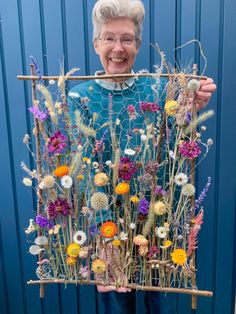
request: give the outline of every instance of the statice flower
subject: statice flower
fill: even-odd
[[[200,194],[197,200],[195,200],[195,206],[194,211],[198,209],[199,209],[199,207],[203,201],[206,196],[206,194],[208,191],[211,184],[211,177],[208,177],[208,179],[207,183],[205,187]]]
[[[52,202],[49,204],[47,209],[49,217],[53,219],[56,219],[58,216],[60,214],[64,216],[68,216],[70,212],[71,206],[66,199],[58,198],[54,201],[56,202]]]
[[[56,131],[49,139],[48,148],[49,152],[55,153],[57,154],[61,153],[66,146],[66,142],[67,140],[66,136],[61,133],[60,131]]]
[[[99,231],[96,225],[94,224],[90,226],[89,229],[89,234],[93,236],[97,235]]]
[[[147,215],[148,214],[149,202],[144,198],[140,200],[138,208],[138,212],[143,215]]]
[[[145,166],[145,170],[147,174],[148,173],[152,175],[156,175],[159,165],[157,162],[150,162]]]
[[[142,176],[140,176],[138,177],[138,181],[139,181],[142,188],[142,189],[146,190],[150,190],[151,188],[152,183],[153,181],[153,177],[150,173],[146,173]]]
[[[140,101],[140,107],[141,111],[146,112],[155,112],[160,111],[161,108],[160,107],[158,104],[150,102],[146,102],[142,101],[141,103]]]
[[[48,113],[46,112],[40,111],[39,108],[35,107],[37,106],[33,106],[29,108],[29,110],[32,114],[33,112],[34,117],[40,120],[41,121],[43,121],[47,119],[48,115]]]
[[[54,227],[55,226],[51,223],[50,222],[47,218],[41,215],[37,215],[35,220],[37,225],[42,228],[44,228],[48,227],[50,229]]]
[[[96,140],[95,145],[93,149],[93,152],[94,154],[104,151],[105,145],[105,138],[107,137],[108,131],[109,130],[105,130],[101,139],[100,140]]]
[[[201,150],[197,143],[192,141],[184,141],[180,144],[179,149],[179,151],[182,156],[187,158],[190,159],[196,158],[201,152]]]
[[[41,79],[41,75],[40,70],[38,64],[33,56],[30,56],[30,60],[32,65],[34,66],[34,70],[36,75],[39,76],[40,81]]]
[[[132,105],[128,105],[127,109],[128,111],[129,118],[132,120],[136,118],[136,114],[135,107]]]
[[[124,157],[120,159],[119,169],[118,170],[118,174],[119,178],[120,178],[124,180],[130,180],[132,176],[138,169],[137,165],[135,163],[131,161],[129,157]]]

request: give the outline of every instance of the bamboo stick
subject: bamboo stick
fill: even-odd
[[[127,288],[134,290],[153,291],[165,292],[170,293],[174,293],[187,294],[195,296],[213,297],[213,293],[212,291],[202,290],[193,289],[179,288],[173,288],[149,286],[137,285],[129,284],[128,283]],[[43,284],[74,284],[97,285],[101,285],[101,282],[93,280],[69,280],[69,281],[61,279],[54,279],[50,280],[31,280],[26,283],[30,285]],[[111,286],[115,286],[115,282],[114,284],[111,284]]]
[[[183,73],[164,74],[148,73],[127,73],[129,74],[124,74],[106,75],[102,75],[82,76],[65,76],[65,80],[81,80],[102,79],[107,79],[124,78],[128,78],[133,77],[137,78],[142,77],[164,77],[169,78],[170,76],[173,77],[178,77],[178,75]],[[33,75],[27,76],[23,75],[19,75],[18,74],[17,79],[22,80],[57,80],[61,77],[59,76],[37,76]],[[208,78],[205,76],[200,76],[189,74],[185,74],[186,77],[189,78],[203,79],[205,80]]]

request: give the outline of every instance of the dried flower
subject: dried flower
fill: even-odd
[[[200,86],[200,82],[199,81],[195,79],[192,79],[188,82],[187,87],[191,92],[195,92],[199,90]]]
[[[99,163],[97,162],[93,162],[92,165],[94,169],[97,169],[99,167]]]
[[[136,119],[137,112],[136,114],[135,107],[132,105],[128,105],[127,109],[128,111],[129,118],[132,120]]]
[[[165,241],[163,246],[161,246],[162,249],[166,249],[170,247],[172,245],[172,241],[168,240]]]
[[[31,187],[32,185],[32,180],[29,178],[25,177],[22,181],[25,186]]]
[[[34,106],[32,107],[30,107],[29,110],[32,114],[33,112],[34,117],[41,121],[43,121],[47,119],[48,115],[48,113],[46,112],[41,111],[37,108],[39,107]]]
[[[142,189],[146,190],[150,190],[152,185],[153,180],[153,176],[149,173],[145,173],[143,176],[139,176],[138,179],[138,180],[140,183]]]
[[[94,224],[90,226],[89,229],[89,234],[93,236],[97,235],[99,231],[96,225]]]
[[[100,259],[97,259],[93,260],[91,269],[92,269],[93,272],[97,274],[101,274],[105,272],[106,270],[106,264],[104,260]]]
[[[136,151],[132,149],[125,149],[124,153],[129,156],[134,156],[136,153]]]
[[[85,177],[83,176],[85,175],[80,174],[76,177],[78,181],[83,181]]]
[[[61,133],[60,131],[56,131],[49,139],[48,147],[48,151],[52,153],[58,154],[62,153],[62,152],[66,146],[66,142],[67,140],[66,136]]]
[[[148,245],[148,241],[144,236],[139,234],[140,235],[135,236],[133,239],[133,243],[138,246],[143,245]]]
[[[29,221],[29,226],[26,228],[25,233],[28,234],[32,233],[32,232],[36,231],[35,224],[34,225],[34,221],[35,220],[31,219]]]
[[[131,161],[129,157],[124,157],[120,159],[119,169],[118,170],[118,174],[119,178],[120,178],[124,180],[130,180],[132,176],[138,169],[135,163]]]
[[[178,249],[174,249],[174,250],[171,254],[171,258],[173,262],[174,263],[178,265],[182,265],[181,266],[187,261],[187,255],[185,250],[180,248],[176,248]]]
[[[149,102],[142,102],[144,101],[140,102],[140,107],[141,111],[146,112],[156,112],[160,111],[161,107],[160,109],[160,106],[155,103]]]
[[[153,207],[153,210],[154,214],[160,216],[166,213],[166,204],[161,201],[159,201],[155,203]]]
[[[135,204],[136,204],[140,201],[139,200],[138,196],[134,195],[130,197],[130,201]]]
[[[75,265],[77,261],[75,257],[69,256],[66,258],[66,264],[69,266],[74,266]]]
[[[67,255],[70,255],[68,256],[76,258],[80,255],[79,254],[81,248],[79,244],[74,243],[70,243],[67,248],[66,253],[67,251]]]
[[[157,171],[158,171],[159,165],[157,162],[150,162],[145,166],[145,170],[147,174],[148,173],[152,175],[156,175]]]
[[[107,185],[107,184],[109,181],[109,179],[107,175],[105,174],[107,173],[101,172],[99,173],[97,173],[94,177],[94,184],[97,186],[103,186]]]
[[[50,189],[50,188],[54,187],[55,183],[55,181],[54,177],[50,176],[52,175],[47,175],[47,177],[46,175],[40,183],[39,187],[42,189],[46,188]]]
[[[166,196],[167,194],[167,192],[163,189],[162,188],[159,184],[157,187],[156,185],[155,192],[158,196]]]
[[[180,173],[176,175],[175,174],[174,181],[178,186],[182,186],[186,184],[188,182],[188,178],[186,174],[182,173]]]
[[[52,202],[48,205],[47,209],[49,217],[53,219],[56,219],[59,214],[65,216],[69,215],[71,207],[67,200],[66,199],[58,198],[54,201],[56,202]]]
[[[52,228],[53,226],[47,218],[41,215],[37,215],[35,221],[38,226],[42,228],[46,228],[47,227]]]
[[[162,239],[166,237],[167,236],[167,232],[166,228],[161,226],[161,227],[156,228],[156,235],[160,238]]]
[[[61,183],[62,187],[64,187],[66,189],[70,189],[73,183],[73,178],[72,180],[71,176],[67,175],[65,177],[64,175],[61,179]]]
[[[134,230],[136,228],[136,224],[134,223],[130,223],[129,228],[130,226],[130,229]]]
[[[190,159],[196,158],[201,152],[200,148],[196,142],[190,141],[184,141],[180,144],[179,149],[179,151],[182,156],[187,158]]]
[[[167,101],[165,104],[165,108],[164,106],[167,115],[170,116],[171,116],[175,115],[177,110],[179,106],[177,102],[178,101],[172,100]]]
[[[156,246],[151,246],[147,255],[148,258],[151,259],[155,257],[156,257],[156,255],[160,253],[160,249]]]
[[[79,270],[79,275],[83,278],[85,279],[89,276],[90,272],[88,268],[88,266],[83,266],[85,267],[81,266]]]
[[[115,239],[112,241],[112,245],[115,247],[119,247],[121,244],[121,243],[119,239]]]
[[[84,259],[86,259],[88,256],[89,251],[90,247],[81,247],[81,249],[79,253],[79,258]]]
[[[128,234],[122,231],[121,233],[120,231],[119,237],[121,241],[127,241],[128,239]]]
[[[195,200],[195,206],[194,211],[198,209],[200,205],[203,201],[206,196],[206,194],[208,191],[211,184],[211,177],[208,177],[208,179],[207,183],[205,187],[200,194],[197,200]]]
[[[140,138],[141,138],[141,140],[145,142],[147,140],[147,136],[144,134],[142,134]]]
[[[115,192],[120,195],[126,194],[128,193],[130,189],[130,185],[129,184],[125,182],[122,182],[118,184],[115,188]]]
[[[195,193],[195,188],[192,184],[188,183],[189,184],[185,184],[182,188],[182,194],[185,196],[190,197],[194,195]]]
[[[147,255],[148,251],[148,246],[146,245],[140,245],[138,251],[140,256],[144,256],[143,257]]]
[[[108,209],[108,204],[109,202],[108,197],[105,193],[101,192],[97,192],[93,194],[91,198],[91,207],[96,210]]]
[[[69,171],[70,170],[68,166],[64,165],[60,165],[62,166],[58,166],[54,171],[54,175],[57,177],[62,177],[66,175],[68,175]]]
[[[82,245],[86,242],[87,238],[86,234],[82,231],[78,231],[73,235],[73,239],[74,243],[81,245]]]
[[[149,202],[144,198],[140,200],[138,207],[138,212],[143,215],[147,215],[148,213],[149,206]]]
[[[100,229],[100,231],[103,237],[107,238],[111,238],[114,237],[117,232],[117,228],[116,224],[110,221],[106,221],[108,222],[103,223]]]

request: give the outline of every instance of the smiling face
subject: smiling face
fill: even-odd
[[[110,20],[102,26],[100,35],[99,39],[94,39],[94,47],[97,54],[99,55],[101,63],[104,69],[106,74],[120,74],[129,73],[134,63],[136,56],[138,52],[138,42],[136,41],[130,44],[124,44],[130,38],[135,38],[135,26],[133,21],[128,18],[119,18]],[[108,42],[112,36],[116,38],[115,42]],[[109,40],[105,42],[100,39],[105,37]],[[123,39],[123,45],[122,43],[120,39]]]

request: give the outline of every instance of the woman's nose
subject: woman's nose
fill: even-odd
[[[114,43],[113,51],[124,51],[124,50],[121,39],[120,38],[116,38],[115,42]]]

